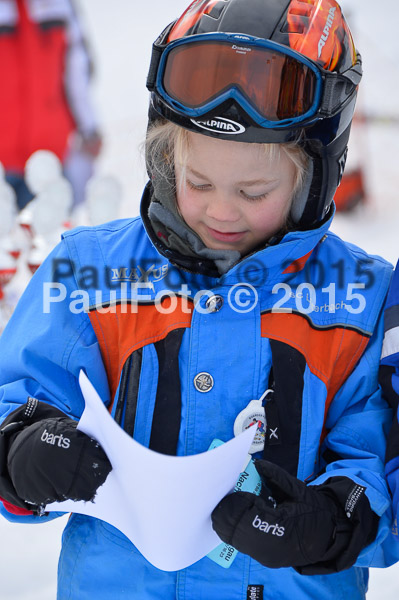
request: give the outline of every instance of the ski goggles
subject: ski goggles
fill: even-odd
[[[180,38],[167,44],[161,42],[167,38],[167,29],[154,44],[147,86],[150,91],[155,91],[172,109],[189,118],[201,117],[212,111],[229,99],[235,100],[253,121],[262,127],[269,128],[285,127],[334,115],[353,94],[362,77],[361,57],[357,54],[357,63],[343,74],[325,70],[316,63],[292,49],[272,41],[241,34],[209,33]]]

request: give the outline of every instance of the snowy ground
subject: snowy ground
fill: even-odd
[[[145,81],[152,42],[164,26],[182,11],[188,0],[154,0],[144,3],[134,0],[80,0],[92,46],[97,69],[95,88],[96,105],[104,127],[105,141],[104,152],[98,164],[98,173],[115,175],[123,186],[124,200],[120,216],[137,215],[141,190],[145,179],[143,163],[137,148],[145,133],[147,101]],[[366,164],[369,203],[349,215],[336,217],[333,229],[344,238],[362,246],[370,252],[380,254],[395,263],[399,255],[397,228],[399,221],[397,150],[398,125],[380,124],[364,130],[355,130],[351,146],[352,162],[361,160]],[[0,519],[0,598],[6,600],[54,600],[56,572],[61,533],[66,517],[40,526],[12,525]],[[396,12],[396,0],[386,0],[378,4],[373,0],[343,0],[342,5],[350,9],[358,46],[363,53],[365,73],[360,104],[365,112],[399,114],[397,103],[399,91],[399,68],[396,62],[399,46],[394,16]],[[399,593],[399,564],[385,570],[372,570],[368,600],[397,600]]]

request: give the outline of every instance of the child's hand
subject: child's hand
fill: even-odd
[[[306,574],[329,573],[348,568],[355,562],[359,552],[369,541],[370,531],[375,538],[375,525],[378,521],[376,516],[371,510],[363,488],[346,477],[333,477],[321,486],[308,486],[278,466],[263,460],[254,462],[257,469],[276,501],[276,508],[264,497],[242,492],[238,492],[225,496],[212,513],[213,527],[222,540],[266,566],[273,568],[288,567],[297,567],[299,571]]]
[[[97,488],[102,485],[111,469],[107,456],[97,442],[77,429],[77,423],[67,417],[59,417],[38,422],[23,430],[15,439],[10,449],[8,457],[8,469],[12,482],[19,497],[28,502],[38,505],[69,499],[90,501],[94,498]]]
[[[33,511],[54,501],[62,501],[67,499],[91,501],[95,497],[97,488],[104,483],[112,467],[101,446],[94,440],[77,429],[77,422],[55,408],[31,398],[32,411],[28,404],[11,413],[3,424],[0,440],[0,497],[17,506],[28,508],[27,503]]]

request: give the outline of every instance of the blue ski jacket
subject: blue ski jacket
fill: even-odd
[[[392,523],[391,503],[384,474],[385,438],[393,413],[380,395],[378,368],[383,335],[382,312],[392,270],[387,262],[341,240],[329,230],[330,220],[315,230],[288,233],[280,242],[251,254],[220,277],[204,260],[176,264],[176,256],[147,231],[143,217],[70,230],[34,275],[0,340],[0,413],[2,419],[26,401],[28,394],[53,405],[77,420],[85,407],[77,378],[83,368],[116,421],[141,444],[167,454],[190,455],[206,451],[215,437],[225,441],[233,438],[233,426],[238,413],[273,384],[273,406],[265,405],[267,427],[263,457],[276,463],[300,479],[318,485],[334,475],[345,476],[364,486],[372,509],[381,517],[376,540],[361,552],[355,567],[335,574],[304,576],[289,568],[273,570],[240,553],[227,570],[206,558],[179,572],[163,572],[150,565],[124,535],[105,522],[77,514],[71,515],[64,533],[58,573],[58,600],[159,600],[244,600],[255,597],[287,599],[359,600],[365,598],[369,565],[386,566],[396,559],[386,544]],[[8,505],[1,510],[9,520],[33,522],[54,518],[57,514],[41,517],[14,514]]]

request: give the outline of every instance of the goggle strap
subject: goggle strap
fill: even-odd
[[[167,45],[165,43],[172,28],[176,22],[175,20],[167,25],[158,37],[153,44],[152,48],[152,52],[149,70],[146,82],[146,86],[149,91],[153,91],[155,88],[155,84],[159,65],[161,56]]]
[[[159,63],[164,49],[155,42],[152,47],[152,52],[149,70],[146,82],[146,86],[149,91],[153,91],[155,89],[155,85],[158,69]]]
[[[329,76],[324,79],[324,89],[320,107],[320,113],[325,116],[331,116],[335,114],[346,100],[351,97],[355,91],[357,86],[349,79],[335,73],[330,73]]]
[[[324,78],[324,90],[320,108],[320,111],[325,115],[330,116],[336,112],[340,107],[354,92],[362,79],[362,60],[361,55],[357,52],[357,59],[355,64],[349,69],[342,74],[334,73],[328,73],[328,76]]]
[[[328,116],[332,115],[334,110],[335,106],[339,105],[342,95],[343,87],[346,86],[346,81],[345,83],[338,79],[337,74],[332,73],[324,79],[324,86],[322,99],[320,107],[320,111],[323,115]]]

